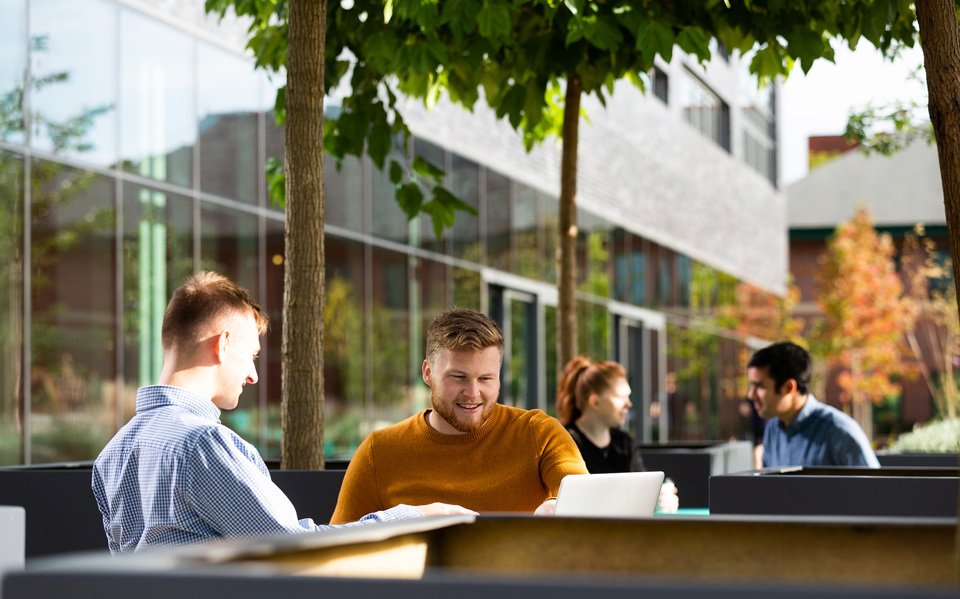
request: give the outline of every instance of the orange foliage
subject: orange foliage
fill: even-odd
[[[844,392],[842,398],[855,402],[879,402],[886,396],[897,394],[900,388],[890,377],[908,370],[904,360],[904,334],[912,319],[912,310],[903,297],[903,287],[893,259],[895,248],[889,235],[878,235],[868,210],[860,205],[850,222],[840,225],[828,243],[827,252],[821,257],[818,300],[823,314],[816,340],[824,355],[833,363],[844,367],[847,371],[837,379]]]

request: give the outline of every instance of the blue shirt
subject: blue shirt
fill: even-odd
[[[138,390],[135,417],[120,430],[106,446],[94,463],[92,485],[111,553],[132,552],[146,546],[187,544],[218,538],[277,533],[298,533],[330,528],[315,524],[312,519],[298,519],[295,507],[273,482],[261,457],[255,448],[219,422],[220,411],[212,402],[185,389],[169,386],[148,386]],[[360,522],[404,519],[422,517],[421,511],[414,507],[403,505],[365,516]]]
[[[783,426],[779,418],[773,418],[766,423],[763,440],[763,467],[802,466],[859,466],[879,468],[879,463],[866,436],[855,420],[837,409],[817,401],[811,393],[800,411],[789,425]]]

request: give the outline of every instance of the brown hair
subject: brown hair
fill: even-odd
[[[498,347],[502,354],[504,346],[504,340],[500,329],[496,323],[486,315],[470,309],[455,308],[442,313],[433,320],[428,329],[426,339],[426,358],[431,364],[443,349],[458,351],[469,349],[480,351],[489,347]]]
[[[561,375],[558,388],[557,407],[558,418],[565,426],[579,419],[591,394],[601,394],[611,389],[618,378],[626,378],[626,371],[620,364],[614,361],[607,360],[594,363],[588,358],[584,356],[579,356],[567,362]]]
[[[175,290],[165,311],[162,326],[162,346],[167,349],[186,342],[195,342],[203,332],[201,328],[217,318],[230,312],[249,313],[254,316],[260,334],[264,333],[268,326],[268,318],[259,305],[252,300],[246,291],[227,278],[215,272],[199,272],[187,278],[182,285]]]

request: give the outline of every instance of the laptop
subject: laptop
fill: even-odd
[[[562,479],[558,493],[555,514],[559,516],[619,517],[651,517],[655,510],[664,476],[662,471],[569,475]]]

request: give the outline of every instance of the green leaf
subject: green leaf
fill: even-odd
[[[423,195],[418,185],[411,182],[409,182],[397,187],[396,198],[398,204],[409,220],[420,214],[423,204]]]
[[[514,85],[510,89],[502,98],[496,108],[496,114],[499,119],[506,115],[509,121],[514,128],[518,127],[523,116],[523,110],[526,98],[526,89],[520,85]]]
[[[443,21],[449,22],[451,30],[460,35],[466,35],[474,32],[477,27],[477,15],[479,11],[479,3],[474,0],[445,0],[442,5],[441,16]]]
[[[809,30],[798,30],[793,32],[787,37],[788,47],[791,55],[799,60],[802,68],[805,73],[809,71],[816,59],[823,57],[832,59],[833,51],[828,41],[822,33]]]
[[[444,175],[444,171],[440,168],[420,156],[415,156],[413,163],[413,170],[420,176],[429,178],[435,181],[438,181],[442,179]]]
[[[267,160],[265,171],[268,184],[268,196],[272,204],[279,207],[285,207],[285,175],[282,161],[270,156]]]
[[[570,12],[572,14],[576,16],[580,14],[582,9],[582,4],[581,0],[564,0],[564,4]]]
[[[508,38],[511,33],[511,21],[509,8],[505,5],[493,0],[488,0],[484,2],[477,16],[477,21],[480,33],[483,37],[497,39]]]
[[[399,184],[403,177],[403,169],[399,162],[395,160],[391,160],[389,167],[389,177],[391,182],[395,185]]]
[[[274,106],[275,120],[278,125],[284,125],[286,121],[286,108],[285,97],[286,85],[285,85],[277,89]]]
[[[636,32],[636,46],[647,58],[651,64],[654,58],[658,53],[665,61],[669,62],[672,58],[672,53],[674,42],[673,32],[672,28],[660,22],[654,21],[645,21]]]
[[[683,50],[689,54],[696,56],[699,62],[704,62],[710,59],[709,38],[703,30],[698,27],[688,27],[681,30],[677,38],[677,42]]]
[[[595,46],[603,50],[612,51],[616,51],[623,41],[623,36],[618,25],[613,17],[601,16],[592,19],[585,31],[586,38]]]
[[[436,186],[433,190],[433,201],[439,203],[451,212],[449,213],[453,215],[455,211],[462,211],[474,216],[479,214],[478,210],[470,204],[465,203],[444,187],[440,186]],[[454,224],[452,219],[449,224]]]

